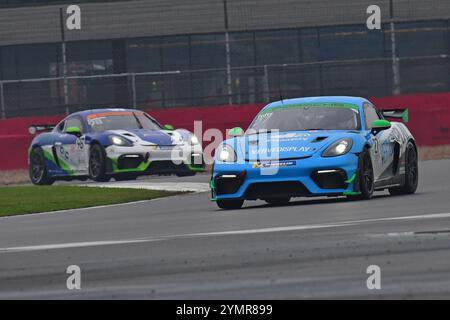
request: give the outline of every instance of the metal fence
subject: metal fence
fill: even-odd
[[[84,76],[76,76],[0,81],[0,102],[1,118],[7,118],[20,116],[66,114],[89,108],[117,107],[145,109],[190,106],[212,106],[217,105],[263,103],[284,98],[323,95],[383,96],[401,93],[433,92],[450,91],[450,62],[448,54],[436,56],[408,57],[398,58],[400,84],[398,93],[394,87],[393,64],[390,58],[347,60],[293,64],[271,65],[233,68],[181,71],[111,74]]]

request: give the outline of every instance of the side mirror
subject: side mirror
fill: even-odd
[[[228,131],[228,135],[231,137],[239,137],[244,135],[244,131],[243,129],[239,127],[234,127],[236,128],[233,128]]]
[[[70,127],[66,129],[66,133],[69,134],[74,135],[78,137],[82,136],[82,133],[80,128],[76,127]]]
[[[389,121],[381,119],[380,119],[372,122],[372,128],[371,132],[375,135],[384,130],[390,129],[391,128],[391,124]]]
[[[164,130],[173,131],[174,129],[174,127],[172,125],[168,124],[164,125],[163,128]]]

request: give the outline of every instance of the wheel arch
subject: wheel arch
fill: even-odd
[[[418,147],[416,142],[414,138],[410,138],[407,143],[410,143],[410,141],[413,145],[415,149],[417,154],[418,154]]]

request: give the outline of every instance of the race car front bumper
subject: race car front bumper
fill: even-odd
[[[111,146],[106,148],[107,162],[107,171],[109,174],[134,173],[143,175],[160,174],[180,174],[204,171],[205,168],[202,149],[201,145],[192,145],[184,144],[173,146],[137,146],[127,147]]]
[[[234,163],[215,163],[211,182],[212,200],[231,199],[243,199],[250,200],[286,197],[338,196],[358,193],[357,177],[358,173],[358,154],[349,153],[342,156],[327,158],[316,156],[307,158],[271,161],[264,162],[248,161],[240,164]]]

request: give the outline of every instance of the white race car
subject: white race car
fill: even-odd
[[[29,169],[31,181],[37,185],[50,185],[56,180],[86,179],[90,178],[96,181],[108,181],[113,177],[117,180],[131,180],[141,175],[160,174],[175,174],[179,176],[194,175],[200,171],[204,171],[204,164],[202,147],[197,137],[192,133],[183,129],[175,129],[169,125],[162,126],[148,114],[138,110],[122,109],[98,109],[75,113],[67,117],[55,126],[39,125],[30,127],[30,133],[34,134],[39,131],[52,130],[35,137],[29,149]]]

